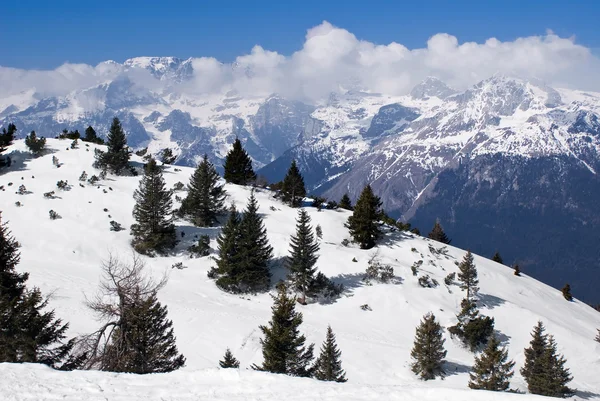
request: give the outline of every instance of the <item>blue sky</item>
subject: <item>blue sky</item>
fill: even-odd
[[[116,1],[21,1],[7,2],[0,7],[2,26],[0,33],[1,66],[31,69],[52,69],[65,62],[94,64],[109,59],[121,62],[135,56],[167,56],[190,57],[211,56],[228,63],[237,56],[248,53],[255,44],[288,55],[302,47],[306,30],[326,20],[355,34],[358,38],[383,45],[395,41],[411,48],[425,47],[427,39],[437,33],[444,32],[456,36],[460,42],[471,41],[481,42],[490,37],[505,41],[532,35],[543,35],[549,28],[562,37],[576,36],[576,42],[597,51],[600,46],[600,2],[573,0],[569,1],[539,0],[419,1],[312,1],[151,1],[126,0]]]

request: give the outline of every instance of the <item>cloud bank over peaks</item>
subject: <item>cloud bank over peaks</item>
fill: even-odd
[[[168,90],[193,95],[225,93],[234,90],[243,95],[266,95],[277,93],[287,97],[314,102],[327,98],[331,92],[353,89],[396,95],[406,94],[427,76],[436,76],[457,89],[462,89],[498,73],[542,80],[553,86],[589,90],[600,90],[600,61],[587,47],[577,44],[573,38],[562,38],[549,31],[545,35],[524,37],[504,42],[491,38],[482,43],[468,42],[462,43],[454,36],[444,33],[435,34],[427,42],[425,48],[409,49],[398,42],[382,45],[359,39],[350,32],[325,22],[308,30],[302,48],[288,56],[255,45],[248,54],[238,56],[233,64],[225,64],[212,57],[192,58],[193,75],[181,83],[160,81],[142,68],[128,66],[110,61],[93,66],[67,63],[52,71],[37,71],[0,67],[0,92],[9,96],[34,88],[40,96],[54,95],[59,96],[106,82],[124,74],[136,85],[155,91]]]

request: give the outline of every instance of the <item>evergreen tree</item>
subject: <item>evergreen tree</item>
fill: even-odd
[[[115,174],[119,174],[128,167],[131,153],[127,145],[127,140],[119,119],[115,117],[111,125],[107,139],[107,146],[108,148],[106,152],[100,151],[96,151],[96,167],[107,170]]]
[[[565,398],[574,395],[574,390],[566,386],[573,379],[568,368],[565,368],[566,360],[563,356],[558,354],[556,341],[552,335],[548,335],[548,345],[543,356],[542,361],[543,364],[547,373],[543,375],[544,391],[539,394],[559,398]]]
[[[99,144],[104,144],[104,140],[102,138],[98,137],[96,132],[93,128],[92,126],[88,126],[85,131],[85,135],[82,139],[82,141]]]
[[[313,359],[314,344],[305,346],[306,338],[298,332],[303,319],[302,314],[295,311],[296,300],[287,296],[286,287],[281,284],[277,297],[274,297],[274,304],[272,308],[272,318],[268,326],[259,326],[265,337],[261,340],[263,356],[263,362],[262,366],[252,365],[253,369],[257,370],[303,377],[310,377],[313,373],[310,364]]]
[[[290,271],[290,277],[295,290],[301,293],[300,303],[305,304],[306,295],[313,281],[317,270],[315,266],[318,259],[319,246],[313,234],[312,227],[310,224],[311,219],[306,210],[300,208],[296,222],[296,233],[291,239],[290,248],[290,255],[287,259],[287,265]]]
[[[464,257],[462,261],[458,266],[459,270],[457,277],[460,282],[460,287],[462,290],[466,290],[466,296],[467,300],[471,300],[472,298],[476,296],[479,290],[478,285],[478,275],[476,267],[474,263],[474,258],[471,252],[467,250],[467,253]]]
[[[571,288],[569,284],[567,283],[561,290],[563,297],[568,301],[572,301],[573,299],[573,297],[571,293]]]
[[[232,148],[226,156],[224,167],[224,178],[226,182],[241,185],[246,185],[253,182],[256,178],[256,175],[253,170],[252,165],[252,161],[245,150],[243,148],[240,140],[237,137]]]
[[[303,199],[306,195],[306,191],[303,178],[298,168],[295,160],[293,160],[282,183],[281,194],[282,192],[282,200],[286,203],[293,207],[299,207],[301,204]]]
[[[500,343],[494,334],[489,339],[487,346],[479,357],[475,357],[475,363],[470,374],[470,380],[468,386],[473,389],[480,389],[492,391],[506,391],[509,387],[509,380],[514,374],[513,370],[515,363],[512,361],[507,361],[508,357],[508,351],[505,347],[499,348]]]
[[[514,269],[514,275],[516,276],[520,276],[521,274],[520,275],[521,271],[520,268],[518,264],[515,264]]]
[[[352,216],[349,217],[346,225],[355,242],[359,244],[361,249],[369,249],[375,246],[377,240],[381,237],[381,233],[378,222],[382,214],[381,207],[382,203],[379,197],[375,196],[369,184],[363,190],[354,208]]]
[[[11,124],[8,124],[7,128],[2,128],[2,132],[0,135],[0,154],[1,154],[5,151],[8,146],[12,145],[13,142],[15,138],[15,134],[17,130],[16,126],[14,124],[10,123]]]
[[[340,200],[338,206],[343,209],[350,210],[350,211],[353,210],[353,209],[349,195],[346,193],[345,193]]]
[[[234,357],[229,348],[228,347],[224,356],[223,360],[219,361],[219,364],[221,368],[239,368],[240,362]]]
[[[131,304],[124,305],[123,322],[115,330],[107,347],[106,362],[101,369],[106,371],[142,374],[170,372],[184,366],[186,358],[178,352],[175,342],[172,321],[167,319],[167,307],[161,305],[155,293],[145,298],[140,297],[131,301]]]
[[[37,137],[35,131],[31,131],[31,132],[25,139],[25,143],[31,152],[37,157],[42,153],[45,148],[46,140],[44,137]]]
[[[145,168],[145,174],[140,183],[139,189],[134,192],[135,205],[132,213],[137,223],[131,226],[131,232],[134,237],[133,244],[135,250],[143,254],[163,253],[176,245],[176,235],[172,209],[172,190],[167,189],[161,170],[154,159],[150,159]]]
[[[595,341],[599,342],[600,344],[600,329],[597,329],[598,333],[596,337],[595,336]]]
[[[423,319],[420,324],[416,329],[416,333],[415,340],[411,355],[414,361],[411,365],[412,371],[423,380],[428,380],[433,379],[437,376],[443,377],[445,373],[443,369],[444,359],[446,356],[447,352],[444,348],[444,340],[442,336],[442,329],[432,313],[428,313]]]
[[[240,217],[234,205],[232,204],[229,211],[229,217],[226,223],[223,227],[217,239],[218,250],[218,255],[216,259],[216,268],[211,269],[209,276],[217,279],[217,285],[221,288],[226,291],[234,292],[236,288],[237,278],[239,274],[240,234]]]
[[[269,243],[266,229],[262,218],[258,213],[259,206],[253,191],[252,191],[240,223],[239,258],[239,274],[236,278],[239,288],[242,292],[250,292],[263,291],[269,288],[271,275],[268,267],[273,254],[273,249]]]
[[[346,382],[347,380],[345,373],[341,366],[341,352],[338,348],[334,334],[330,326],[328,325],[326,339],[322,345],[320,354],[315,363],[313,369],[315,378],[319,380],[325,381]]]
[[[74,344],[74,340],[64,342],[68,324],[63,324],[61,319],[56,319],[53,311],[45,311],[49,301],[42,296],[39,288],[27,289],[26,284],[28,277],[28,273],[17,273],[16,268],[20,260],[18,250],[19,244],[12,236],[6,224],[2,224],[0,219],[0,362],[20,363],[24,362],[45,364],[60,369],[71,369],[76,367],[77,361],[69,356]]]
[[[538,321],[531,334],[532,338],[530,342],[530,346],[524,350],[525,360],[524,366],[519,371],[528,384],[529,391],[536,394],[541,390],[538,385],[540,379],[544,374],[544,369],[542,361],[548,345],[548,337],[545,333],[545,328],[542,322]]]
[[[452,240],[448,238],[445,233],[438,219],[436,221],[432,230],[429,234],[428,236],[429,238],[434,240],[445,244],[450,244]]]
[[[164,164],[173,164],[177,158],[177,156],[173,154],[173,152],[171,148],[166,148],[161,151],[161,162]]]
[[[217,217],[223,212],[226,194],[223,185],[219,185],[219,176],[213,164],[208,160],[208,156],[205,154],[202,160],[195,170],[188,185],[188,195],[183,201],[180,209],[180,213],[185,216],[190,217],[194,225],[202,227],[214,225],[217,221]]]
[[[500,264],[503,264],[503,260],[499,253],[499,252],[496,251],[492,259],[495,263],[496,262]]]
[[[573,391],[565,385],[573,379],[565,365],[566,361],[563,356],[558,355],[556,342],[553,337],[545,334],[545,329],[541,321],[539,320],[532,333],[532,339],[529,347],[525,349],[525,363],[523,367],[520,371],[527,383],[529,391],[533,394],[555,397],[560,397],[564,398],[573,394]]]

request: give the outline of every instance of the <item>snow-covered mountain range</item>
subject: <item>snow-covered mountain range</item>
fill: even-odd
[[[445,329],[455,323],[464,293],[456,284],[445,285],[446,276],[456,270],[466,251],[409,233],[388,232],[375,250],[361,250],[355,245],[341,245],[348,232],[344,224],[351,212],[306,207],[314,225],[319,224],[323,231],[317,268],[337,283],[344,284],[346,291],[334,303],[297,305],[305,319],[299,330],[319,346],[329,324],[335,330],[348,383],[329,383],[252,371],[250,365],[262,362],[260,325],[267,323],[271,316],[272,298],[267,294],[241,296],[223,293],[206,274],[215,263],[210,257],[192,258],[186,250],[195,241],[194,235],[210,235],[213,255],[220,227],[197,228],[184,221],[176,221],[179,243],[173,255],[153,258],[141,257],[153,278],[168,273],[168,284],[157,294],[173,322],[178,347],[188,360],[183,370],[165,374],[139,375],[89,371],[59,372],[39,365],[0,364],[0,396],[3,400],[48,399],[80,400],[274,400],[451,400],[538,400],[539,396],[487,392],[467,389],[468,373],[475,356],[444,329],[445,346],[447,350],[446,379],[423,382],[410,370],[410,354],[417,324],[425,313],[432,311]],[[97,292],[101,276],[101,263],[111,254],[125,262],[130,261],[133,194],[141,178],[109,176],[95,185],[77,182],[83,170],[90,176],[100,172],[92,167],[96,145],[80,143],[79,149],[69,149],[69,142],[49,138],[47,154],[34,159],[21,139],[8,149],[14,163],[0,175],[0,207],[2,218],[21,245],[19,271],[30,271],[29,286],[38,285],[44,294],[52,294],[48,305],[59,317],[70,323],[69,336],[93,332],[100,324],[84,303]],[[494,318],[499,337],[516,363],[511,389],[526,391],[526,384],[518,372],[524,362],[524,348],[529,345],[531,329],[540,319],[555,338],[575,379],[569,385],[577,390],[574,400],[600,400],[600,385],[596,377],[600,367],[600,344],[593,340],[600,325],[600,314],[579,299],[569,302],[558,291],[524,273],[520,278],[508,267],[475,254],[480,283],[480,313]],[[269,190],[258,190],[256,195],[274,253],[272,269],[274,281],[286,275],[282,259],[288,254],[290,237],[294,234],[297,210],[282,204]],[[368,261],[377,250],[380,260],[394,268],[394,283],[366,285],[362,280]],[[168,188],[179,182],[187,183],[193,171],[189,167],[166,166],[164,175]],[[250,188],[226,184],[228,199],[242,209],[250,195]],[[228,346],[242,363],[240,369],[217,369],[217,364]],[[423,288],[417,280],[426,274],[440,284],[434,288]],[[73,186],[68,192],[56,189],[56,182],[64,179]],[[120,222],[126,231],[110,231],[110,220]],[[422,263],[416,277],[410,267],[421,259]],[[51,208],[62,217],[52,221],[47,215]],[[57,197],[48,200],[42,194],[55,189]],[[131,161],[139,166],[144,160],[134,155]],[[172,266],[180,261],[185,268],[173,270]],[[24,194],[16,193],[19,185],[27,187]],[[53,157],[58,159],[61,168],[54,166]],[[370,310],[360,309],[367,303]]]
[[[499,249],[508,263],[519,263],[527,270],[557,287],[569,280],[589,302],[600,302],[595,289],[600,283],[600,264],[586,241],[598,219],[593,200],[600,196],[600,94],[553,88],[541,82],[496,75],[460,92],[451,88],[435,77],[428,78],[403,97],[342,88],[325,99],[308,103],[275,95],[242,96],[233,90],[220,93],[183,90],[194,76],[194,61],[167,57],[139,57],[120,63],[105,62],[105,67],[116,71],[110,80],[58,97],[44,97],[34,89],[0,100],[0,123],[15,122],[22,137],[31,130],[51,138],[65,128],[83,130],[88,124],[104,135],[113,115],[120,116],[132,147],[148,147],[153,153],[170,146],[179,154],[177,164],[193,166],[205,152],[219,166],[235,136],[240,136],[260,173],[272,182],[282,178],[292,159],[297,160],[310,192],[337,199],[347,191],[354,200],[367,182],[372,185],[390,215],[408,220],[426,232],[439,217],[456,244],[488,255]],[[550,227],[555,241],[572,241],[572,246],[559,253],[545,249],[547,231],[542,230],[547,219],[563,222],[561,227]],[[242,67],[232,64],[232,73],[254,76],[252,70],[237,71]],[[517,246],[514,237],[523,235],[525,243]],[[491,235],[482,236],[480,230],[491,228]],[[478,210],[476,221],[469,211]],[[574,265],[578,275],[568,274]]]

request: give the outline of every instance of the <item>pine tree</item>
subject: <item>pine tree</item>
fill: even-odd
[[[221,368],[239,368],[240,362],[234,357],[229,348],[228,347],[224,356],[223,360],[219,361],[219,364]]]
[[[12,145],[13,142],[15,138],[15,134],[17,130],[16,126],[14,124],[10,123],[11,124],[8,124],[7,128],[2,128],[2,132],[0,135],[0,154],[1,154],[5,151],[8,146]]]
[[[571,293],[571,288],[569,284],[567,283],[561,290],[563,297],[568,301],[572,301],[573,299],[573,297]]]
[[[519,265],[517,264],[515,264],[514,269],[514,274],[515,276],[519,276],[521,275],[521,271]]]
[[[345,373],[341,366],[341,352],[337,347],[335,335],[330,327],[328,325],[326,339],[321,348],[320,354],[313,367],[314,377],[319,380],[325,381],[346,382],[347,380]]]
[[[509,380],[514,374],[513,370],[515,363],[512,361],[507,361],[508,357],[508,351],[505,347],[499,348],[500,343],[494,334],[489,339],[487,346],[484,350],[481,355],[475,358],[475,363],[470,374],[470,380],[468,386],[473,389],[479,389],[493,391],[506,391],[509,387]]]
[[[375,196],[369,184],[363,190],[354,208],[352,216],[349,217],[346,225],[355,242],[359,244],[361,249],[369,249],[375,246],[376,242],[381,236],[381,232],[378,223],[382,213],[381,208],[382,203],[379,197]]]
[[[544,369],[542,361],[543,356],[548,346],[548,337],[545,333],[545,328],[542,322],[538,321],[531,334],[532,338],[530,342],[530,346],[524,350],[525,360],[524,366],[519,371],[528,384],[529,391],[535,394],[539,394],[540,389],[538,385],[540,377],[544,375]]]
[[[457,277],[460,282],[460,287],[462,290],[466,290],[466,296],[467,300],[471,300],[473,297],[477,296],[479,290],[478,285],[478,275],[476,267],[474,263],[474,258],[471,252],[467,250],[467,253],[464,257],[462,261],[458,266],[459,270]]]
[[[295,290],[301,293],[300,303],[305,304],[306,295],[314,279],[317,270],[315,266],[318,259],[319,246],[313,234],[312,226],[310,224],[311,220],[306,210],[300,208],[296,222],[296,234],[291,238],[290,247],[290,255],[287,259],[287,266],[290,271],[290,277]]]
[[[194,225],[202,227],[212,226],[217,222],[217,218],[223,211],[226,194],[223,185],[219,185],[219,176],[213,164],[208,160],[208,156],[205,154],[202,161],[198,165],[193,174],[188,185],[188,195],[183,201],[180,210],[181,215],[190,217]]]
[[[148,297],[133,300],[130,305],[126,305],[122,324],[116,329],[112,337],[113,342],[108,345],[107,352],[107,363],[103,366],[103,370],[115,372],[123,372],[141,374],[169,372],[183,367],[185,363],[185,357],[179,353],[176,345],[172,321],[167,319],[167,307],[161,305],[154,293]]]
[[[412,371],[423,380],[428,380],[433,379],[437,376],[443,377],[445,373],[443,369],[444,359],[446,356],[447,352],[444,348],[444,340],[442,336],[442,329],[432,313],[428,313],[423,319],[420,324],[416,329],[416,333],[415,340],[411,355],[414,361],[411,365]]]
[[[595,336],[595,341],[599,342],[600,344],[600,329],[597,329],[598,333],[596,337]]]
[[[140,183],[139,189],[134,192],[135,205],[132,213],[137,223],[131,226],[131,232],[134,237],[133,244],[135,250],[143,254],[163,253],[176,245],[176,234],[173,222],[172,201],[172,191],[166,188],[161,169],[154,159],[150,159],[145,168],[145,174]]]
[[[445,233],[438,219],[436,221],[432,230],[429,234],[428,236],[429,238],[434,240],[445,244],[450,244],[452,240],[448,238]]]
[[[46,140],[44,137],[37,137],[35,131],[31,131],[31,132],[25,139],[25,143],[31,152],[37,157],[42,153],[45,148]]]
[[[216,259],[217,266],[210,271],[208,275],[217,278],[217,285],[221,288],[226,291],[234,292],[236,288],[237,283],[236,279],[239,274],[240,234],[240,217],[233,203],[229,210],[229,217],[226,223],[223,227],[217,239],[218,250],[218,255]]]
[[[499,253],[499,252],[496,251],[492,259],[495,263],[496,262],[500,264],[503,264],[503,260]]]
[[[0,218],[0,362],[23,363],[21,362],[40,363],[62,369],[72,369],[76,363],[69,355],[74,345],[74,339],[64,343],[65,334],[68,329],[68,324],[63,324],[61,319],[56,319],[53,311],[44,311],[49,301],[44,298],[38,288],[27,289],[26,284],[28,277],[28,273],[19,273],[15,270],[20,260],[17,242],[12,236],[6,224],[2,224]]]
[[[339,208],[340,208],[352,211],[353,209],[349,195],[346,193],[345,193],[340,200],[339,205],[338,203]]]
[[[274,304],[272,308],[272,318],[268,326],[259,326],[265,337],[261,341],[263,357],[263,362],[262,366],[252,365],[253,369],[257,370],[303,377],[309,377],[313,374],[310,364],[313,359],[314,343],[305,347],[306,337],[299,333],[299,327],[302,323],[303,317],[301,313],[295,311],[296,300],[287,296],[286,287],[281,284],[277,297],[274,297]]]
[[[105,169],[118,175],[128,167],[131,153],[127,145],[127,140],[119,119],[115,117],[111,125],[107,139],[107,151],[105,152],[98,150],[96,154],[96,165],[98,168]]]
[[[88,126],[85,131],[85,135],[82,139],[82,141],[99,144],[104,144],[104,140],[101,138],[97,136],[96,132],[93,128],[92,126]]]
[[[306,191],[303,178],[298,168],[295,160],[293,160],[282,183],[282,187],[281,192],[283,201],[293,207],[299,207],[301,204],[303,199],[306,195]]]
[[[177,158],[177,156],[173,154],[173,152],[171,148],[166,148],[161,151],[161,162],[164,164],[173,164]]]
[[[532,333],[532,339],[529,347],[525,349],[525,363],[523,367],[520,371],[527,383],[529,391],[534,394],[556,397],[566,397],[572,395],[573,391],[565,385],[572,380],[568,369],[564,366],[566,362],[563,356],[557,355],[557,346],[553,337],[545,334],[545,329],[541,321],[539,320]]]
[[[240,223],[239,258],[239,274],[236,278],[239,288],[242,292],[250,292],[263,291],[269,288],[271,275],[268,267],[273,254],[273,249],[269,243],[266,229],[262,218],[258,213],[259,206],[253,191],[252,191]]]
[[[478,285],[478,276],[473,256],[469,250],[459,265],[459,272],[457,276],[462,290],[466,290],[466,296],[461,302],[461,312],[457,315],[458,321],[456,325],[449,328],[450,333],[459,337],[473,351],[482,344],[486,344],[494,329],[494,318],[479,315],[476,301],[476,297],[479,290]]]
[[[563,356],[558,354],[556,341],[552,335],[548,335],[548,345],[543,356],[542,361],[546,374],[542,376],[544,384],[544,388],[543,392],[538,394],[552,397],[565,398],[574,395],[574,391],[566,385],[573,379],[568,368],[565,368],[566,360]]]
[[[226,156],[224,167],[224,178],[226,182],[241,185],[246,185],[253,182],[256,178],[256,175],[253,170],[252,165],[252,161],[245,150],[243,148],[240,140],[237,137],[232,148]]]

